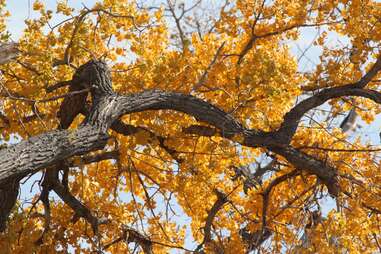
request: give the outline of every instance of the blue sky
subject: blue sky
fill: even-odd
[[[34,0],[7,0],[7,9],[10,11],[12,15],[8,21],[9,29],[13,36],[11,37],[15,40],[20,37],[24,28],[24,20],[26,19],[35,17],[36,15],[34,12],[32,7]],[[97,1],[93,0],[84,0],[80,1],[74,0],[67,0],[69,6],[73,6],[75,8],[79,8],[83,5],[90,7]],[[56,0],[40,0],[49,9],[55,11]],[[59,22],[61,17],[63,16],[55,15],[53,21]]]

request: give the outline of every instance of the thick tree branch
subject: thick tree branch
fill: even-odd
[[[297,163],[305,165],[305,169],[312,165],[311,171],[322,169],[315,166],[322,163],[317,161],[311,157],[298,156],[298,151],[285,150],[274,137],[272,133],[267,133],[246,129],[229,114],[207,102],[189,95],[178,93],[154,90],[126,96],[121,96],[114,94],[111,88],[111,81],[108,74],[104,77],[102,73],[107,73],[105,65],[97,64],[92,65],[93,61],[81,67],[73,78],[85,88],[90,88],[94,102],[84,125],[73,131],[54,131],[37,136],[0,151],[0,162],[3,166],[0,170],[0,181],[14,175],[24,175],[28,173],[51,165],[58,161],[66,158],[102,148],[107,138],[106,132],[115,120],[124,114],[149,110],[169,109],[179,111],[193,116],[198,120],[218,128],[221,136],[235,140],[237,135],[241,144],[252,147],[264,146],[276,152]],[[308,158],[309,163],[304,162]]]
[[[85,154],[85,153],[103,148],[106,143],[108,137],[105,133],[101,133],[98,129],[90,125],[85,125],[76,130],[72,131],[71,130],[53,131],[36,136],[4,149],[0,150],[0,184],[4,184],[8,179],[16,176],[23,177],[27,174],[52,165],[59,161],[72,156],[77,155]]]
[[[110,127],[132,133],[137,130],[131,127],[121,126],[118,120],[122,115],[149,110],[175,110],[195,117],[197,120],[211,125],[216,131],[209,127],[199,128],[188,128],[188,132],[197,133],[203,135],[212,135],[214,131],[221,136],[250,147],[264,147],[284,157],[297,168],[305,170],[319,177],[327,187],[330,194],[336,197],[339,191],[336,170],[331,166],[288,145],[289,141],[296,129],[300,118],[309,110],[332,98],[343,96],[361,96],[381,103],[381,95],[375,91],[358,88],[358,83],[327,89],[300,103],[287,113],[284,122],[279,130],[275,132],[265,132],[247,129],[235,120],[233,116],[225,112],[216,106],[190,95],[173,92],[154,90],[125,96],[116,94],[112,90],[110,74],[105,62],[91,61],[79,67],[73,78],[71,85],[90,90],[92,98],[92,104],[84,123],[77,130],[59,130],[53,131],[33,137],[16,145],[0,150],[0,181],[1,185],[14,177],[22,177],[29,173],[49,166],[75,155],[81,155],[104,147],[108,138],[107,132]],[[63,127],[68,127],[76,114],[83,111],[83,98],[80,98],[80,110],[76,110]],[[370,80],[378,68],[379,62],[362,80]],[[68,111],[71,107],[65,107]]]
[[[279,136],[284,143],[289,143],[297,129],[299,122],[304,115],[306,113],[310,110],[319,106],[331,99],[337,98],[345,96],[357,96],[367,98],[372,100],[381,105],[381,95],[378,91],[365,89],[363,88],[376,74],[381,68],[381,60],[377,60],[376,64],[371,69],[364,77],[357,82],[338,87],[334,87],[326,89],[316,94],[309,98],[304,100],[295,106],[284,116],[284,120],[278,132]]]
[[[90,209],[85,206],[85,205],[72,195],[68,189],[63,185],[57,181],[55,183],[54,181],[52,188],[61,199],[68,205],[72,208],[75,213],[74,217],[73,218],[73,222],[74,222],[80,217],[84,218],[88,223],[89,221],[95,235],[98,231],[98,225],[107,223],[107,219],[100,219],[94,216],[90,210]]]
[[[340,187],[338,183],[338,179],[337,170],[328,164],[309,155],[290,146],[284,146],[282,147],[269,147],[270,150],[284,157],[296,168],[305,170],[310,173],[317,176],[326,186],[328,189],[328,191],[332,196],[337,197],[340,191]]]

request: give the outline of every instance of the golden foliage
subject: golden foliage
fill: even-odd
[[[153,111],[130,114],[122,118],[124,123],[144,128],[127,137],[110,130],[113,139],[107,146],[108,150],[118,149],[120,156],[116,159],[84,164],[81,158],[73,158],[69,181],[69,191],[97,216],[108,218],[110,223],[100,226],[99,235],[95,236],[86,220],[72,221],[73,211],[56,197],[51,197],[51,217],[49,230],[44,233],[44,208],[36,196],[33,200],[34,206],[20,203],[14,210],[7,231],[0,235],[0,249],[8,253],[93,253],[100,245],[107,246],[108,253],[123,253],[134,248],[125,241],[112,242],[122,234],[121,225],[130,225],[147,235],[153,242],[153,253],[168,253],[170,249],[193,249],[203,241],[206,218],[217,199],[216,190],[227,195],[228,202],[215,215],[212,230],[212,241],[204,245],[205,252],[214,253],[218,244],[227,253],[244,253],[249,247],[240,234],[244,228],[253,232],[260,230],[263,216],[266,210],[267,226],[272,234],[261,248],[266,253],[375,253],[380,250],[381,180],[378,152],[360,139],[352,142],[339,128],[332,128],[331,121],[354,107],[365,123],[371,123],[380,111],[380,106],[366,99],[341,98],[333,100],[322,109],[330,111],[326,119],[321,113],[316,119],[309,113],[300,125],[292,141],[293,146],[328,163],[339,170],[341,193],[338,199],[341,211],[332,210],[322,222],[305,230],[312,210],[317,209],[328,194],[317,178],[303,171],[271,188],[267,208],[263,207],[264,193],[273,180],[294,170],[294,166],[278,155],[268,153],[266,148],[248,148],[241,145],[243,137],[237,134],[230,141],[219,136],[203,137],[184,133],[184,129],[198,123],[196,119],[176,111]],[[279,128],[287,112],[310,92],[324,88],[340,86],[357,81],[372,65],[380,48],[381,34],[381,4],[377,1],[342,0],[328,1],[283,0],[267,1],[236,0],[227,5],[217,6],[210,27],[193,28],[197,21],[196,12],[201,13],[203,1],[179,19],[182,6],[162,5],[146,9],[129,0],[105,0],[83,9],[71,8],[66,1],[58,1],[55,10],[47,10],[43,2],[35,0],[32,7],[39,17],[25,21],[26,27],[18,43],[22,53],[17,61],[1,66],[1,93],[2,113],[10,122],[1,121],[3,140],[8,141],[13,137],[25,138],[57,128],[59,121],[57,115],[62,99],[40,101],[67,93],[66,86],[49,93],[48,88],[59,82],[70,80],[77,67],[93,58],[102,58],[112,67],[113,89],[122,94],[158,89],[193,94],[227,111],[248,128],[269,131]],[[303,27],[312,27],[319,32],[314,44],[322,49],[319,63],[308,73],[298,72],[298,61],[286,43],[304,37]],[[274,158],[278,163],[275,171],[268,172],[262,180],[243,193],[244,177],[234,179],[234,167],[250,166],[252,171],[262,159],[262,165]],[[351,48],[329,46],[329,33],[347,38]],[[1,0],[0,41],[8,40],[5,23],[5,1]],[[301,232],[308,232],[308,245],[302,245]],[[378,90],[380,74],[368,87]],[[69,128],[75,128],[82,122],[79,116]],[[57,23],[56,15],[64,18]]]

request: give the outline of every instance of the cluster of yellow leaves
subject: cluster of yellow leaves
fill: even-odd
[[[63,1],[58,1],[55,12],[66,17],[67,21],[52,27],[53,11],[45,9],[43,1],[34,1],[32,9],[40,14],[39,18],[26,21],[26,28],[19,42],[22,54],[18,61],[1,67],[4,87],[15,97],[23,97],[29,100],[4,98],[3,112],[11,121],[2,130],[2,137],[8,141],[12,134],[24,138],[57,128],[58,122],[57,115],[62,99],[43,102],[39,100],[65,94],[68,88],[62,88],[50,93],[45,89],[59,82],[71,79],[74,69],[92,58],[103,58],[112,68],[113,87],[118,93],[125,94],[156,89],[189,93],[210,102],[236,117],[245,127],[269,131],[279,127],[284,117],[307,86],[310,90],[347,84],[358,80],[365,71],[359,67],[370,69],[369,59],[381,38],[381,25],[374,20],[381,16],[381,4],[371,1],[293,1],[279,0],[264,4],[260,1],[236,0],[230,8],[223,9],[213,31],[204,35],[192,32],[182,50],[174,46],[169,21],[165,19],[165,10],[162,6],[151,11],[139,9],[130,1],[105,0],[79,12]],[[102,242],[109,243],[120,236],[122,224],[131,225],[148,235],[155,242],[154,253],[167,253],[170,246],[193,246],[186,242],[193,239],[202,242],[206,216],[216,200],[215,189],[228,194],[230,202],[221,209],[214,220],[215,232],[221,232],[221,239],[228,253],[243,253],[245,245],[238,233],[245,224],[252,231],[260,230],[263,213],[263,192],[274,179],[295,169],[286,161],[277,157],[282,164],[279,171],[266,175],[263,186],[249,189],[247,196],[242,191],[242,180],[232,181],[232,166],[253,165],[265,149],[249,149],[218,137],[201,137],[183,134],[183,129],[199,122],[179,112],[156,111],[131,114],[122,118],[124,123],[147,128],[128,137],[110,132],[115,139],[107,145],[107,150],[118,149],[121,159],[84,165],[79,158],[73,159],[77,167],[70,171],[70,191],[99,217],[109,218],[113,223],[101,226]],[[330,213],[324,223],[313,230],[311,245],[305,251],[327,253],[339,247],[350,252],[376,250],[375,241],[369,238],[369,232],[379,232],[377,216],[368,216],[360,207],[364,202],[372,207],[381,207],[379,199],[381,176],[372,155],[361,151],[345,152],[340,150],[349,149],[361,150],[367,147],[358,142],[350,146],[345,140],[346,136],[337,129],[328,132],[324,123],[300,126],[293,140],[292,145],[336,167],[342,176],[349,174],[361,180],[365,185],[355,185],[348,179],[341,177],[341,188],[354,197],[340,196],[347,208],[341,213]],[[43,206],[38,204],[30,215],[30,206],[19,207],[14,213],[7,234],[0,235],[0,249],[7,249],[14,253],[25,253],[31,250],[42,253],[65,252],[71,248],[82,253],[90,253],[93,236],[89,225],[83,220],[71,224],[72,212],[63,202],[51,202],[52,223],[41,244],[36,244],[44,229]],[[292,252],[292,246],[299,245],[298,230],[304,227],[308,214],[303,207],[315,197],[327,192],[313,187],[319,184],[317,178],[304,173],[280,184],[272,190],[267,211],[268,225],[274,233],[270,246],[274,252],[284,251],[283,241]],[[285,41],[299,38],[300,32],[294,27],[325,22],[329,28],[316,40],[323,50],[321,61],[312,74],[299,74],[297,63]],[[338,33],[349,38],[356,52],[350,56],[347,51],[326,45],[327,31]],[[366,122],[371,122],[379,111],[370,101],[357,99],[358,112]],[[331,102],[334,114],[351,109],[339,99]],[[113,254],[127,251],[128,243],[121,241],[107,249]],[[249,51],[244,52],[253,37],[253,30],[257,38]],[[70,128],[76,128],[84,118],[78,117]],[[0,18],[0,32],[4,31],[4,19]],[[177,162],[167,149],[175,149]],[[337,246],[331,244],[332,237],[339,238]],[[69,61],[71,65],[55,65],[61,61]],[[176,210],[180,215],[169,215],[171,209]],[[335,23],[341,16],[345,23]],[[29,121],[23,121],[24,117],[35,117]],[[188,227],[183,226],[183,220],[187,220]],[[164,137],[163,144],[157,137]],[[1,8],[5,1],[0,1]]]

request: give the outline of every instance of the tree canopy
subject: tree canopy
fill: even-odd
[[[5,0],[0,0],[0,119],[2,148],[0,154],[0,249],[6,253],[317,253],[375,253],[381,250],[381,197],[380,140],[368,140],[364,135],[356,135],[356,123],[371,124],[381,110],[381,2],[368,0],[334,0],[324,1],[288,0],[182,1],[178,0],[152,1],[106,0],[73,8],[64,0],[58,0],[52,11],[40,0],[30,2],[36,17],[25,20],[25,30],[17,42],[11,42],[12,27],[6,25],[7,12]],[[307,35],[307,30],[317,35],[298,57],[292,53],[291,44]],[[30,200],[20,199],[20,187],[28,183],[40,187]],[[312,67],[302,70],[301,63],[310,48],[317,49],[318,61],[311,61]],[[332,43],[332,38],[341,38],[343,43]]]

